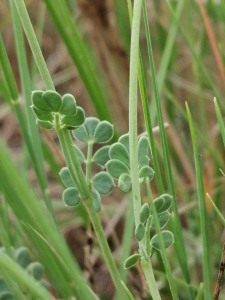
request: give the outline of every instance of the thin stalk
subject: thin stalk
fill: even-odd
[[[129,95],[129,138],[130,160],[131,177],[132,187],[132,194],[134,210],[135,225],[138,226],[139,222],[139,218],[141,206],[141,199],[139,182],[138,163],[138,153],[137,130],[137,89],[138,67],[138,63],[139,41],[140,21],[141,17],[141,8],[142,4],[140,0],[135,0],[134,3],[133,15],[131,35],[130,65]]]
[[[98,214],[93,210],[92,203],[92,199],[88,199],[88,200],[83,202],[88,212],[91,221],[95,231],[96,236],[98,240],[103,255],[108,267],[119,296],[119,299],[127,299],[127,296],[121,282],[120,276],[119,272],[117,268],[107,241],[105,237],[105,234],[100,221]]]
[[[161,300],[161,298],[158,289],[155,279],[152,267],[151,260],[148,260],[148,261],[143,257],[141,260],[141,266],[143,271],[145,275],[146,281],[150,291],[151,295],[154,300]]]
[[[202,237],[203,249],[203,259],[202,263],[203,265],[204,287],[204,300],[212,300],[211,279],[211,275],[210,256],[209,251],[210,247],[209,247],[208,224],[205,197],[203,179],[203,174],[202,174],[200,158],[196,135],[195,130],[190,111],[187,104],[186,105],[188,118],[191,134],[194,151],[195,163],[196,173],[196,177],[199,203],[200,219]]]
[[[90,190],[91,190],[91,176],[92,160],[93,146],[93,142],[91,141],[92,142],[88,142],[87,160],[86,167],[86,181],[88,185]]]
[[[166,174],[167,180],[169,187],[170,192],[173,197],[172,203],[174,215],[174,223],[173,230],[175,238],[175,248],[178,259],[183,273],[188,284],[191,284],[191,279],[188,267],[188,263],[182,231],[178,210],[177,201],[175,193],[174,185],[171,168],[167,138],[166,137],[163,119],[160,101],[158,86],[156,76],[154,61],[151,40],[150,32],[148,24],[147,13],[145,1],[142,1],[143,3],[144,22],[145,26],[147,42],[150,66],[152,75],[153,86],[154,92],[157,111],[157,115],[160,129],[160,136],[162,145],[164,162],[165,164]],[[193,299],[194,295],[191,285],[188,290],[190,299]]]
[[[207,192],[206,194],[212,205],[212,206],[214,209],[216,213],[223,225],[225,228],[225,220],[223,216],[217,207],[212,199]]]
[[[43,80],[45,86],[47,90],[51,90],[55,91],[55,88],[52,80],[45,62],[40,48],[37,40],[32,26],[27,11],[25,4],[23,0],[14,0],[14,2],[17,8],[20,18],[22,24],[30,46],[40,73]]]

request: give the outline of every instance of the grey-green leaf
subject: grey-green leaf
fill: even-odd
[[[174,243],[174,236],[172,232],[166,230],[161,232],[163,241],[165,248],[167,248]],[[158,234],[157,234],[153,236],[150,242],[150,246],[154,247],[156,250],[160,250],[160,248]]]
[[[97,190],[93,190],[92,193],[92,204],[95,211],[95,212],[99,213],[101,210],[101,197],[98,191]]]
[[[43,274],[43,266],[38,262],[34,262],[30,264],[29,265],[26,269],[30,275],[32,275],[36,280],[40,280],[42,278]]]
[[[160,228],[163,228],[168,222],[170,217],[170,213],[168,211],[164,211],[163,213],[158,214],[158,219],[160,226]],[[151,221],[151,227],[155,228],[156,229],[155,225],[155,221],[154,216]]]
[[[100,122],[100,120],[94,117],[90,117],[86,118],[84,125],[86,129],[88,135],[90,139],[93,139],[95,131],[97,126]]]
[[[63,167],[60,171],[60,173],[59,173],[63,183],[66,187],[75,187],[74,183],[71,176],[69,169],[67,167]]]
[[[154,172],[152,168],[148,166],[145,166],[141,168],[139,172],[139,178],[148,178],[149,180],[149,181],[153,179],[154,175]]]
[[[169,209],[170,209],[172,202],[172,196],[171,196],[168,194],[164,194],[154,200],[154,202],[157,213],[161,213]]]
[[[109,155],[111,159],[116,159],[122,161],[129,169],[130,163],[130,159],[129,154],[125,146],[122,144],[118,142],[116,143],[115,143],[111,146],[109,151]]]
[[[34,105],[32,108],[36,116],[39,120],[46,121],[53,121],[54,117],[52,113],[50,112],[44,111],[37,109]]]
[[[135,230],[135,235],[137,239],[139,242],[143,239],[145,232],[145,225],[144,227],[143,223],[139,223]]]
[[[130,190],[132,184],[131,182],[131,178],[129,174],[123,173],[125,174],[121,174],[118,181],[118,185],[121,190],[126,193],[127,192]]]
[[[141,164],[143,160],[148,154],[149,146],[149,142],[147,137],[143,136],[139,139],[138,144],[138,160],[139,164]]]
[[[101,172],[97,174],[93,177],[93,185],[94,187],[100,194],[105,195],[110,194],[114,187],[114,181],[112,177],[110,176],[108,172]]]
[[[93,161],[94,161],[98,164],[102,166],[106,166],[104,165],[110,160],[109,153],[110,146],[105,146],[101,147],[98,151],[97,150],[93,157]]]
[[[38,109],[42,111],[48,112],[52,112],[52,110],[45,102],[43,98],[43,93],[45,92],[37,90],[32,92],[32,102],[34,106]]]
[[[123,135],[119,138],[118,142],[119,142],[124,145],[128,152],[129,154],[129,133]]]
[[[134,254],[127,258],[124,263],[124,268],[127,269],[135,265],[137,262],[141,257],[142,256],[138,253],[137,253],[135,254]]]
[[[141,164],[140,162],[138,166],[139,170],[143,168],[141,167],[148,166],[149,166],[149,158],[150,157],[146,156],[141,160]]]
[[[62,104],[62,99],[60,94],[54,91],[52,91],[48,90],[43,93],[43,98],[46,104],[50,107],[53,112],[57,112],[59,111]]]
[[[85,119],[85,115],[84,111],[81,107],[77,107],[77,111],[76,115],[72,116],[64,116],[61,120],[63,124],[74,127],[78,127],[82,125],[84,123]]]
[[[106,163],[106,168],[107,170],[113,178],[118,179],[119,179],[120,175],[124,173],[126,174],[130,174],[130,172],[128,168],[125,164],[118,160],[114,159],[111,160]]]
[[[150,214],[149,210],[149,206],[148,203],[144,203],[141,208],[140,213],[140,221],[141,223],[145,223],[149,217],[149,212]]]
[[[36,121],[38,125],[42,127],[43,128],[48,129],[46,130],[51,130],[53,127],[53,123],[52,123],[49,121],[44,121],[37,119]]]
[[[66,205],[69,206],[75,206],[79,205],[80,201],[80,196],[77,189],[74,187],[70,187],[66,189],[65,189],[63,193],[63,199]]]
[[[16,261],[21,267],[25,269],[28,265],[30,262],[30,250],[29,252],[28,248],[25,247],[21,247],[19,248],[15,251],[14,256]]]
[[[76,114],[77,110],[76,101],[73,95],[69,94],[64,94],[62,98],[62,104],[59,111],[62,115],[72,116]]]
[[[104,143],[110,141],[113,136],[114,132],[113,125],[107,121],[101,121],[97,126],[94,133],[94,141],[97,143]]]
[[[72,131],[73,135],[77,140],[81,142],[86,143],[88,142],[89,138],[88,134],[84,125],[81,125],[80,127]]]

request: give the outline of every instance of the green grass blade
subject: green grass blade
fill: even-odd
[[[173,13],[176,15],[176,19],[172,19],[170,27],[167,34],[167,38],[160,62],[160,63],[157,74],[157,79],[159,95],[160,97],[162,92],[163,87],[166,77],[169,65],[173,51],[175,39],[177,34],[178,26],[178,24],[176,20],[180,19],[184,4],[184,0],[180,0],[182,1],[179,1],[176,7],[176,11]],[[156,108],[155,101],[152,101],[151,104],[150,109],[151,113],[152,123],[153,125],[155,123],[156,115]]]
[[[225,219],[217,207],[212,199],[207,192],[206,194],[212,205],[212,206],[214,209],[219,218],[224,226],[225,226]]]
[[[58,0],[58,5],[56,5],[55,0],[44,0],[44,1],[57,29],[67,48],[69,53],[75,64],[90,96],[99,117],[104,120],[104,119],[112,122],[111,116],[103,95],[99,84],[89,55],[87,50],[84,45],[78,33],[68,9],[65,2],[65,1]],[[59,5],[60,9],[57,9]]]
[[[211,270],[210,261],[209,246],[208,225],[206,207],[205,201],[205,197],[203,181],[203,176],[201,168],[200,156],[198,147],[197,142],[194,125],[192,119],[190,111],[186,103],[188,119],[190,128],[194,151],[195,163],[196,172],[196,176],[198,195],[199,204],[200,218],[202,238],[203,248],[203,261],[202,266],[203,264],[204,287],[204,300],[212,300],[211,279]]]
[[[147,13],[145,1],[143,1],[144,22],[145,26],[147,42],[149,58],[149,60],[152,76],[155,99],[156,104],[158,121],[160,130],[160,136],[162,145],[164,162],[165,166],[166,175],[170,193],[173,197],[172,203],[174,215],[174,222],[173,231],[175,239],[175,248],[178,259],[184,276],[188,284],[191,284],[191,280],[189,271],[188,266],[187,258],[182,231],[178,209],[173,180],[170,162],[168,144],[165,132],[164,124],[163,120],[158,87],[155,69],[154,62],[151,40],[150,32],[148,24]],[[189,293],[189,297],[193,299],[193,291],[190,285]]]

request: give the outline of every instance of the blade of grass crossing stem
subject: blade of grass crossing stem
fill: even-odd
[[[173,206],[174,218],[173,230],[175,239],[175,248],[181,269],[186,280],[189,285],[191,284],[191,280],[189,271],[188,266],[187,258],[182,231],[178,210],[177,202],[174,187],[169,156],[169,151],[168,146],[163,120],[159,94],[154,63],[153,53],[152,49],[150,32],[148,22],[146,6],[145,1],[142,1],[143,5],[144,20],[148,50],[150,67],[152,76],[154,93],[155,97],[154,97],[156,104],[158,121],[160,130],[160,136],[162,145],[164,162],[165,163],[166,175],[170,193],[173,197],[172,206]],[[193,299],[193,290],[191,286],[188,290],[190,299]]]
[[[30,136],[30,140],[34,150],[35,148],[34,154],[35,158],[35,163],[38,167],[40,171],[41,179],[41,184],[40,186],[42,190],[43,196],[45,199],[46,203],[50,203],[48,192],[48,187],[46,175],[44,168],[44,163],[39,132],[36,122],[36,119],[30,107],[32,105],[31,100],[31,86],[30,77],[27,60],[25,47],[22,29],[19,17],[13,0],[10,0],[10,6],[12,15],[12,19],[14,32],[16,44],[16,48],[19,67],[20,76],[22,84],[22,88],[25,101],[27,123]]]
[[[3,192],[6,200],[11,207],[15,215],[21,222],[25,231],[28,235],[34,245],[39,257],[45,268],[46,273],[55,285],[55,288],[60,292],[66,296],[70,296],[72,292],[79,299],[94,299],[87,288],[87,285],[81,276],[81,272],[68,250],[68,249],[62,236],[43,211],[43,207],[41,203],[35,200],[36,198],[28,184],[20,175],[17,167],[13,162],[2,142],[0,144],[0,170],[0,188]]]
[[[45,176],[45,174],[39,165],[35,152],[28,129],[27,123],[21,108],[20,103],[19,96],[17,88],[14,77],[7,55],[2,38],[0,35],[0,62],[5,79],[6,84],[7,82],[9,92],[11,97],[11,102],[16,114],[19,124],[21,132],[29,153],[41,190],[47,207],[54,221],[55,219],[53,208],[50,200],[47,194],[47,182]]]
[[[54,0],[44,0],[47,7],[48,11],[52,18],[58,31],[66,46],[72,59],[74,62],[85,85],[100,119],[104,119],[112,122],[110,113],[98,82],[88,52],[83,43],[78,33],[67,6],[65,2],[60,0],[57,2],[60,6],[60,11]]]
[[[16,263],[6,255],[1,253],[0,258],[0,265],[1,273],[4,277],[13,278],[15,283],[16,282],[21,286],[25,286],[32,294],[32,295],[37,297],[42,300],[52,300],[53,298],[47,291],[47,290],[42,287],[38,282],[33,279],[33,277],[29,276],[27,272],[23,269]]]
[[[151,149],[153,160],[155,172],[156,182],[159,194],[163,194],[164,190],[163,184],[162,180],[158,161],[156,148],[155,144],[153,131],[152,126],[151,117],[148,103],[147,90],[145,77],[143,63],[141,53],[139,49],[138,73],[139,85],[141,96],[143,110],[148,137],[150,142]],[[130,22],[130,26],[132,23],[133,14],[132,9],[132,5],[130,0],[127,0],[128,10]]]
[[[176,21],[180,19],[182,11],[184,4],[184,0],[180,0],[177,5],[176,7],[176,11],[174,12],[176,16],[176,20],[174,18],[172,19],[170,27],[167,34],[167,37],[164,49],[162,56],[160,60],[159,68],[157,74],[157,81],[158,85],[159,95],[161,95],[162,90],[165,80],[169,65],[173,51],[175,39],[177,34],[178,27],[178,23]],[[152,101],[151,104],[150,108],[152,121],[152,124],[155,124],[156,116],[156,108],[155,101]],[[155,96],[153,95],[152,99]]]
[[[214,102],[216,114],[220,130],[224,146],[225,146],[225,128],[221,113],[218,105],[217,102],[216,98],[214,98]]]
[[[190,111],[187,104],[186,105],[187,113],[192,140],[194,151],[195,163],[196,173],[196,177],[198,193],[200,220],[202,237],[203,249],[203,265],[204,287],[204,300],[212,300],[211,279],[211,268],[210,263],[209,246],[208,225],[207,220],[207,216],[205,200],[205,196],[203,182],[203,174],[202,174],[200,158],[195,131],[194,125],[192,119]]]

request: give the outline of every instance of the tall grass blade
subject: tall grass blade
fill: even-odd
[[[211,270],[210,261],[209,248],[210,250],[209,243],[208,228],[207,213],[206,208],[205,197],[203,181],[203,176],[201,168],[200,156],[197,141],[195,130],[190,111],[187,104],[186,105],[188,118],[191,134],[194,151],[195,163],[196,172],[196,176],[198,195],[199,206],[200,218],[200,223],[202,236],[203,250],[203,259],[202,263],[203,267],[204,285],[204,300],[212,300],[211,279]]]

